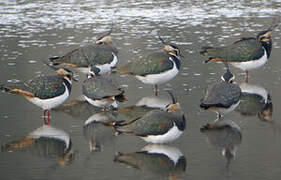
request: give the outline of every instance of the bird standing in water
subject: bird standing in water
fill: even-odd
[[[45,124],[50,124],[50,109],[58,106],[64,102],[69,96],[71,92],[72,84],[72,79],[75,80],[73,77],[73,73],[69,70],[65,68],[57,68],[50,66],[56,70],[57,75],[47,76],[39,76],[24,83],[20,83],[20,87],[15,87],[8,85],[0,84],[0,90],[13,94],[17,94],[22,96],[34,104],[40,107],[44,110],[43,115]],[[46,112],[47,113],[48,123],[46,120]]]
[[[178,73],[180,69],[181,65],[181,57],[183,57],[180,52],[180,49],[175,45],[166,43],[159,35],[159,38],[164,45],[164,49],[161,51],[159,51],[149,54],[144,58],[125,64],[126,65],[116,67],[111,71],[121,74],[127,74],[132,75],[136,78],[142,82],[146,84],[150,84],[154,85],[154,91],[156,96],[158,92],[158,85],[165,83],[174,78]]]
[[[201,54],[209,58],[204,62],[215,61],[226,61],[231,64],[235,67],[242,69],[246,75],[245,82],[248,82],[248,70],[257,69],[264,65],[268,60],[270,56],[272,47],[272,39],[271,34],[274,29],[278,26],[279,21],[266,30],[259,32],[256,37],[244,37],[230,45],[226,46],[218,47],[202,47]]]
[[[221,115],[224,114],[228,113],[232,111],[239,105],[241,93],[241,89],[240,89],[239,85],[233,83],[234,79],[233,75],[227,65],[227,72],[221,77],[222,81],[213,85],[208,88],[204,96],[201,101],[200,107],[205,110],[209,109],[214,111],[218,113],[219,119],[223,116]]]
[[[118,52],[117,50],[112,44],[111,34],[112,30],[110,30],[110,31],[96,40],[95,44],[89,44],[79,48],[75,49],[68,53],[63,56],[59,57],[57,56],[49,58],[53,65],[58,65],[67,66],[76,69],[81,72],[85,74],[88,74],[91,66],[95,66],[100,70],[100,74],[104,74],[110,72],[111,68],[115,67],[118,61]]]
[[[85,98],[89,103],[97,107],[103,107],[105,112],[107,107],[111,106],[111,105],[117,108],[117,104],[116,101],[121,102],[127,101],[126,100],[126,98],[124,94],[124,89],[120,88],[118,84],[108,77],[103,76],[99,75],[100,69],[94,66],[92,66],[90,72],[89,77],[83,83],[82,91]]]
[[[171,93],[173,103],[169,104],[164,110],[152,110],[144,115],[132,120],[114,124],[115,129],[118,133],[138,136],[147,142],[151,143],[155,143],[159,144],[171,142],[179,138],[185,129],[186,125],[186,122],[184,114],[181,109],[179,103],[175,101],[175,99]]]

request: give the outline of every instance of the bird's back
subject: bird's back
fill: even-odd
[[[93,77],[85,80],[83,84],[83,94],[90,98],[95,99],[99,99],[107,97],[115,96],[121,94],[123,91],[119,88],[118,84],[111,79],[107,77],[103,76],[95,76]]]
[[[46,99],[56,97],[60,95],[64,94],[64,93],[66,89],[65,85],[66,86],[64,78],[63,78],[59,76],[39,76],[31,80],[26,83],[25,84],[27,90],[35,95],[35,97],[37,97],[41,99]]]
[[[129,74],[143,76],[150,74],[157,74],[173,68],[173,62],[168,59],[171,58],[172,58],[169,54],[163,51],[158,51],[160,52],[157,52],[150,54],[144,58],[134,61],[122,66],[120,66],[113,70],[113,71],[117,71],[118,73],[125,74]]]
[[[206,93],[201,102],[201,107],[205,106],[207,107],[212,106],[223,107],[227,108],[231,106],[233,104],[238,102],[240,98],[241,92],[241,90],[239,86],[235,84],[222,82],[220,83],[218,83],[212,86],[207,89]]]

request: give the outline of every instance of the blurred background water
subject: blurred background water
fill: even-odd
[[[281,71],[280,54],[281,50],[280,27],[274,30],[272,55],[267,64],[258,70],[250,71],[249,84],[271,95],[273,109],[272,121],[268,122],[258,118],[258,107],[246,114],[241,108],[224,117],[235,124],[235,128],[208,134],[200,132],[200,127],[215,120],[216,114],[199,110],[199,103],[207,86],[220,80],[224,70],[222,65],[214,63],[203,64],[204,58],[199,53],[201,46],[211,45],[216,46],[229,44],[242,37],[253,36],[271,25],[274,17],[280,17],[281,1],[210,1],[206,0],[194,1],[178,1],[164,0],[150,1],[132,0],[120,1],[108,0],[86,1],[70,0],[39,0],[35,1],[19,0],[1,0],[0,5],[0,51],[1,71],[0,82],[17,82],[27,80],[39,74],[55,74],[41,62],[55,55],[62,55],[77,47],[93,42],[97,36],[113,27],[112,39],[119,52],[119,64],[124,64],[129,61],[133,61],[163,47],[157,36],[157,32],[167,41],[179,45],[184,56],[181,70],[177,77],[164,85],[160,85],[160,99],[170,99],[164,89],[172,89],[187,117],[187,127],[183,135],[176,141],[166,146],[148,146],[139,138],[127,136],[114,136],[111,128],[84,123],[88,118],[96,113],[83,106],[75,110],[52,111],[51,124],[57,134],[63,133],[63,140],[56,142],[43,137],[31,147],[14,149],[4,148],[11,142],[21,139],[31,139],[31,134],[42,126],[42,110],[20,97],[0,92],[0,142],[3,146],[0,155],[1,179],[133,179],[250,179],[279,179],[281,172],[280,166],[281,132],[280,75]],[[119,107],[132,106],[144,97],[153,96],[152,86],[146,85],[129,76],[116,77],[125,88],[129,101]],[[81,94],[81,83],[86,75],[80,75],[80,83],[75,84],[69,101],[77,99]],[[160,153],[152,157],[146,154],[148,149],[170,152],[174,157],[174,161],[167,161],[167,157]],[[231,68],[236,77],[236,82],[240,84],[244,81],[244,73],[239,69]],[[228,146],[236,151],[231,159],[221,153]],[[68,143],[71,138],[71,152],[59,143]],[[123,163],[119,163],[118,158],[123,159]],[[129,156],[122,157],[122,153]]]

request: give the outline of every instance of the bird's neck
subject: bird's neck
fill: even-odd
[[[178,127],[179,130],[183,131],[184,130],[186,126],[186,122],[184,114],[183,113],[181,118],[175,118],[175,122],[177,127]]]
[[[65,84],[66,85],[69,92],[70,93],[72,88],[72,84],[71,80],[64,78],[63,79],[63,80]]]
[[[171,57],[175,63],[178,70],[180,69],[181,65],[180,59],[176,56],[171,55]]]
[[[269,58],[271,53],[272,45],[272,41],[271,40],[267,42],[265,42],[261,41],[262,46],[265,48],[267,54],[267,58]]]

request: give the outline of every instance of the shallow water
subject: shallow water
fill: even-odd
[[[37,140],[35,144],[26,148],[8,149],[6,144],[22,139],[30,139],[34,131],[43,125],[42,110],[21,97],[0,92],[0,141],[2,148],[0,159],[1,179],[133,179],[189,179],[279,179],[281,174],[280,165],[281,132],[280,113],[280,95],[281,74],[280,51],[280,27],[273,32],[273,46],[271,58],[267,64],[258,70],[250,71],[249,84],[256,87],[255,91],[262,91],[266,94],[269,93],[272,100],[273,111],[272,122],[264,121],[257,116],[262,107],[256,107],[248,113],[241,107],[224,118],[239,127],[231,131],[226,130],[207,133],[200,132],[200,127],[215,120],[216,113],[199,110],[199,104],[205,89],[208,85],[217,82],[224,71],[221,64],[203,64],[204,58],[198,53],[201,46],[229,44],[242,36],[255,36],[256,33],[269,27],[274,17],[280,16],[281,8],[281,1],[245,1],[241,2],[215,1],[173,1],[169,0],[149,1],[132,0],[128,1],[95,1],[59,0],[19,1],[1,0],[0,5],[0,47],[1,75],[0,82],[18,83],[31,78],[38,74],[54,74],[41,62],[55,55],[61,55],[77,47],[93,41],[101,33],[113,28],[112,38],[119,52],[120,65],[133,60],[163,47],[157,36],[158,32],[165,40],[179,45],[184,56],[181,70],[177,77],[164,85],[160,85],[160,98],[162,103],[169,102],[169,95],[163,90],[172,88],[186,116],[188,126],[182,136],[171,144],[163,146],[149,146],[139,138],[128,136],[115,136],[111,128],[96,124],[89,124],[91,115],[96,115],[99,111],[82,105],[78,108],[52,111],[51,127],[58,130],[53,133],[63,132],[63,139],[54,141],[59,138]],[[143,84],[132,77],[116,76],[117,80],[126,87],[127,103],[121,104],[121,108],[136,104],[144,97],[153,96],[152,86]],[[81,94],[81,82],[86,75],[80,75],[80,83],[75,84],[69,101],[77,99]],[[171,152],[175,162],[160,154],[151,155],[143,153],[148,150]],[[236,77],[236,82],[240,84],[244,82],[244,73],[239,69],[231,68]],[[235,157],[227,159],[222,153],[224,147],[232,147],[235,151]],[[118,155],[125,154],[129,156],[130,164],[118,163]],[[71,139],[65,146],[62,140]],[[69,142],[70,147],[66,149]]]

